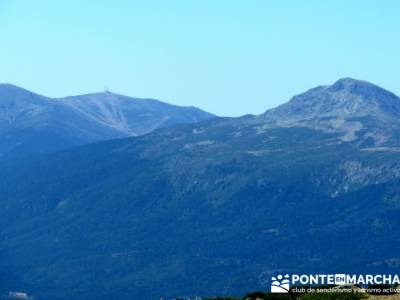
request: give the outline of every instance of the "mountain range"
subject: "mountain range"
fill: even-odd
[[[0,156],[13,156],[47,153],[93,142],[146,134],[156,129],[180,123],[188,123],[201,121],[214,116],[194,107],[181,107],[172,105],[153,99],[138,99],[112,93],[108,91],[84,95],[55,99],[39,95],[10,84],[0,84]]]
[[[156,299],[187,295],[216,295],[243,294],[249,290],[266,289],[272,275],[287,273],[349,273],[353,274],[396,273],[400,264],[400,217],[400,99],[394,94],[368,82],[345,78],[329,86],[320,86],[294,97],[287,103],[260,115],[235,118],[216,117],[198,123],[184,124],[160,129],[141,136],[95,143],[33,158],[24,158],[17,161],[0,160],[0,278],[7,278],[0,286],[0,292],[23,291],[39,299]]]

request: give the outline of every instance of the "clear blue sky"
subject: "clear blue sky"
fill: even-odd
[[[257,114],[286,101],[293,95],[320,84],[329,84],[341,77],[353,77],[374,82],[400,95],[400,1],[380,0],[359,1],[355,0],[316,1],[220,0],[145,1],[103,0],[90,1],[76,0],[0,0],[0,82],[9,82],[52,97],[100,91],[107,86],[114,92],[140,97],[151,97],[179,105],[193,105],[217,114],[234,116],[250,113]]]

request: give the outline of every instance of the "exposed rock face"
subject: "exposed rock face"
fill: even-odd
[[[368,82],[345,78],[330,86],[319,86],[294,97],[287,103],[266,112],[263,116],[269,126],[303,126],[327,132],[336,132],[340,134],[340,139],[345,142],[356,141],[360,144],[365,143],[376,146],[399,144],[397,130],[400,125],[400,98],[390,92]]]
[[[347,78],[339,80],[331,86],[322,86],[314,88],[302,94],[293,97],[289,102],[267,112],[263,115],[274,119],[281,118],[287,120],[304,120],[316,118],[334,117],[351,118],[369,116],[388,118],[392,117],[397,118],[400,116],[400,99],[394,94],[368,82]]]

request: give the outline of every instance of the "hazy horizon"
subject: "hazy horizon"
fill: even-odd
[[[396,58],[400,49],[400,43],[396,37],[400,29],[396,14],[400,7],[397,1],[360,1],[330,1],[324,2],[310,1],[306,5],[292,1],[269,2],[265,1],[238,2],[224,1],[215,2],[207,1],[188,3],[181,1],[143,3],[99,1],[94,4],[75,0],[54,2],[46,0],[32,2],[2,0],[0,4],[0,33],[5,46],[0,49],[3,58],[0,73],[0,82],[7,82],[53,98],[103,91],[106,87],[113,92],[139,98],[155,98],[175,105],[194,106],[221,116],[237,116],[247,114],[258,114],[287,101],[294,95],[316,86],[331,84],[340,78],[349,77],[369,81],[400,95],[397,72],[400,62]]]

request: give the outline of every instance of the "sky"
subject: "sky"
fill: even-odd
[[[110,91],[135,97],[154,98],[177,105],[198,107],[221,116],[237,116],[245,114],[258,114],[287,101],[293,96],[318,85],[330,84],[345,76],[370,81],[400,95],[400,1],[394,0],[327,0],[323,1],[255,0],[167,0],[163,1],[105,0],[88,1],[74,0],[0,0],[0,82],[11,83],[50,97],[60,97],[102,91],[107,87]]]

